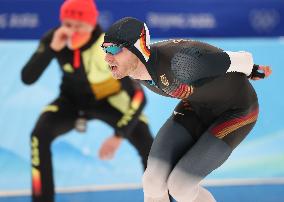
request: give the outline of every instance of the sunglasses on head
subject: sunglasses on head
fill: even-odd
[[[121,52],[123,47],[123,45],[119,44],[114,44],[107,46],[101,45],[102,48],[104,52],[108,54],[115,55]]]

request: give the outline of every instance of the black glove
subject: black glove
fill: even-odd
[[[265,74],[260,72],[258,72],[259,66],[259,65],[254,64],[253,67],[251,74],[247,77],[250,78],[262,78],[262,80],[265,76]]]

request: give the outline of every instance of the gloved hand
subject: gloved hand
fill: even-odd
[[[249,76],[249,78],[253,80],[257,80],[269,77],[272,72],[271,68],[269,67],[271,66],[267,66],[257,65],[255,64],[253,67],[252,72]]]
[[[101,146],[99,151],[99,155],[100,159],[104,160],[108,160],[112,159],[119,147],[121,143],[123,138],[119,136],[113,135],[105,140]]]

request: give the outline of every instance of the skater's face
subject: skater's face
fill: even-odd
[[[102,47],[106,54],[105,59],[105,60],[108,64],[114,78],[116,79],[120,79],[130,75],[133,72],[137,69],[139,58],[126,48],[120,45],[115,44],[111,43],[103,43]]]
[[[68,39],[68,43],[67,41],[68,47],[72,50],[74,50],[80,48],[86,44],[91,38],[91,34],[94,29],[95,28],[91,25],[77,20],[68,19],[66,19],[62,21],[62,26],[66,28],[67,31],[71,33],[71,35]]]
[[[91,33],[93,30],[94,28],[95,27],[87,23],[77,20],[70,19],[66,19],[62,21],[62,26],[63,26],[71,30],[73,31],[71,32],[78,33]]]

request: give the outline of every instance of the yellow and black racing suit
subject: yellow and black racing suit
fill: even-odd
[[[22,71],[22,81],[26,84],[32,84],[38,79],[54,57],[56,58],[62,72],[62,82],[60,88],[60,95],[45,108],[41,114],[31,135],[32,173],[32,194],[33,202],[54,202],[54,185],[52,169],[51,150],[51,143],[57,137],[66,133],[74,128],[75,123],[78,118],[83,118],[87,120],[94,119],[102,120],[114,128],[116,135],[126,138],[137,150],[142,160],[144,168],[146,167],[147,158],[153,139],[148,127],[146,119],[142,112],[146,102],[145,95],[141,86],[129,78],[118,80],[113,79],[110,71],[104,59],[104,53],[100,48],[104,34],[101,29],[98,25],[93,32],[90,41],[81,48],[77,50],[71,50],[66,47],[62,50],[58,52],[53,51],[49,46],[53,36],[55,29],[48,32],[41,40],[37,49],[25,66]]]

